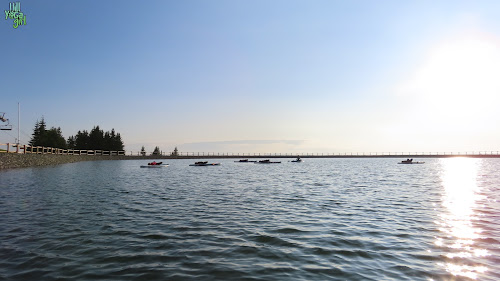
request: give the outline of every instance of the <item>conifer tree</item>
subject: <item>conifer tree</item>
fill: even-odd
[[[80,131],[74,136],[70,136],[68,139],[68,144],[73,143],[74,145],[74,149],[81,150],[93,150],[116,151],[120,151],[124,149],[123,142],[119,133],[116,133],[113,128],[110,132],[101,130],[99,126],[94,126],[90,133],[86,130]]]
[[[89,135],[89,139],[88,148],[86,149],[95,150],[103,150],[104,148],[104,131],[100,130],[99,126],[95,126],[90,132]]]
[[[160,150],[158,146],[156,146],[152,154],[155,155],[160,155]]]
[[[67,148],[70,149],[75,149],[75,138],[74,136],[70,136],[67,141]]]
[[[58,128],[52,127],[48,130],[46,128],[46,124],[44,119],[42,116],[41,120],[36,122],[33,134],[31,139],[29,143],[32,146],[38,146],[58,148],[66,148],[67,144],[62,134],[61,128],[59,126]]]
[[[44,136],[46,130],[46,126],[45,121],[43,116],[39,122],[38,119],[36,123],[35,124],[34,133],[33,131],[32,137],[29,143],[29,145],[34,146],[42,146],[42,142],[43,134]]]

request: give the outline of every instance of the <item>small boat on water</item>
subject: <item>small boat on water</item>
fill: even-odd
[[[295,163],[302,162],[304,161],[299,157],[297,157],[297,159],[290,161],[293,162],[297,162]]]
[[[399,164],[423,164],[426,162],[421,162],[415,161],[414,163],[413,159],[406,159],[408,160],[404,160],[398,163]]]
[[[254,163],[257,164],[271,164],[282,163],[280,162],[274,161],[274,162],[269,160],[269,159],[265,160],[261,160],[257,162]]]
[[[149,165],[142,165],[139,167],[144,168],[160,168],[167,167],[170,165],[168,164],[163,164],[163,162],[158,162],[153,161],[153,162],[147,164]]]
[[[191,164],[188,166],[217,166],[221,164],[219,163],[208,163],[208,161],[201,161],[197,162],[193,163],[195,164]]]
[[[240,163],[253,163],[258,161],[250,161],[247,159],[241,159],[243,160],[235,161],[233,162]]]

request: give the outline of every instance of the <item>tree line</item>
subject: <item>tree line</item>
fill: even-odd
[[[105,132],[98,126],[94,126],[90,133],[86,130],[80,131],[74,136],[70,136],[67,140],[64,139],[60,127],[56,128],[52,126],[49,130],[44,119],[42,116],[41,120],[36,122],[31,139],[29,143],[32,146],[40,146],[66,149],[87,150],[96,150],[115,151],[124,149],[124,145],[120,135],[114,129]]]
[[[156,156],[163,155],[163,151],[160,150],[159,146],[156,146],[151,154],[151,155]],[[175,147],[174,151],[170,153],[170,156],[179,156],[179,153],[177,147]],[[142,156],[146,156],[147,153],[144,146],[142,146],[140,153]]]

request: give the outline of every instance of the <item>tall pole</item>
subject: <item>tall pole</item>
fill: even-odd
[[[18,133],[17,144],[19,147],[20,141],[20,104],[18,101]]]

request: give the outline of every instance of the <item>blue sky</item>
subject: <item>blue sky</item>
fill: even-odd
[[[106,130],[113,128],[121,134],[127,150],[138,151],[143,144],[150,151],[157,145],[164,151],[171,151],[176,146],[182,151],[229,152],[399,152],[498,150],[500,141],[500,116],[493,105],[499,103],[500,34],[499,1],[145,1],[21,1],[21,9],[27,16],[27,25],[14,29],[10,19],[0,21],[2,65],[0,72],[2,84],[0,108],[15,126],[13,131],[0,131],[0,143],[13,142],[17,134],[17,102],[21,103],[21,143],[27,143],[37,120],[43,116],[49,126],[61,127],[65,138],[97,125]],[[0,1],[1,11],[9,8],[9,1]]]

